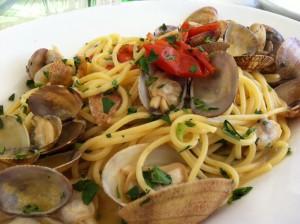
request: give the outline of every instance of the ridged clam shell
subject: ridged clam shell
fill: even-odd
[[[253,56],[240,56],[234,57],[238,66],[239,66],[243,69],[249,71],[259,71],[269,66],[274,63],[274,58],[269,56],[263,55],[255,55]]]

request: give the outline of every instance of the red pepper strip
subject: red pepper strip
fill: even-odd
[[[215,31],[219,29],[220,28],[220,24],[218,22],[214,22],[214,23],[207,24],[202,26],[194,27],[193,26],[190,30],[189,28],[188,34],[188,38],[189,38],[198,34],[203,33],[201,32],[211,31]]]
[[[181,27],[180,29],[181,33],[181,37],[182,41],[186,42],[188,38],[188,32],[190,28],[190,26],[188,22],[184,22]]]
[[[119,50],[117,57],[119,62],[125,62],[133,59],[133,45],[126,44],[122,46]]]
[[[201,68],[197,60],[191,55],[182,51],[177,50],[165,41],[161,39],[154,44],[145,44],[144,46],[147,56],[149,56],[152,50],[159,58],[154,62],[155,65],[167,73],[167,74],[174,75],[181,77],[202,77],[203,75]]]
[[[201,52],[199,49],[193,48],[192,52],[193,56],[197,58],[197,59],[200,63],[201,64],[207,69],[210,74],[214,73],[215,72],[215,68],[211,65],[208,59],[207,54],[206,52]]]

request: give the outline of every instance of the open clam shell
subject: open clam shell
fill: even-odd
[[[285,115],[288,117],[299,117],[300,115],[300,78],[298,78],[283,83],[276,87],[275,90],[278,95],[281,99],[285,101],[290,108],[289,112]]]
[[[0,161],[4,163],[10,164],[25,163],[31,163],[38,158],[38,153],[30,147],[30,139],[29,134],[25,126],[17,120],[17,117],[8,115],[2,115],[0,118],[0,122],[2,127],[0,130]]]
[[[163,24],[163,25],[155,29],[154,34],[155,37],[158,37],[164,34],[175,30],[179,28],[178,27],[171,25],[167,25]]]
[[[66,177],[55,170],[39,166],[29,166],[25,165],[23,166],[15,166],[0,172],[0,209],[9,214],[25,216],[33,216],[46,215],[54,212],[60,208],[68,202],[72,195],[72,186]]]
[[[235,60],[238,66],[239,66],[243,69],[249,71],[260,71],[268,67],[274,63],[274,58],[266,55],[255,55],[251,56],[243,55],[245,56],[240,56],[234,57]]]
[[[116,190],[118,185],[118,180],[119,174],[122,168],[129,166],[135,167],[138,159],[140,155],[145,148],[147,144],[140,144],[131,146],[122,150],[114,155],[106,164],[103,170],[102,175],[102,180],[103,188],[107,195],[113,199],[114,201],[123,206],[126,204],[119,198]],[[151,153],[145,162],[145,166],[160,166],[176,162],[183,163],[184,165],[184,162],[180,156],[168,145],[163,145]]]
[[[239,24],[231,22],[228,26],[228,27],[225,33],[224,40],[226,43],[230,44],[230,46],[227,50],[227,54],[228,53],[233,56],[252,55],[253,55],[257,52],[258,48],[258,41],[254,34],[247,28]]]
[[[190,15],[185,21],[198,23],[199,24],[206,24],[214,22],[218,20],[218,14],[217,10],[213,7],[207,6],[209,7],[204,7],[197,10]]]
[[[282,79],[300,78],[300,40],[296,38],[287,38],[281,45],[278,49],[277,51],[276,58],[276,63],[277,71],[281,76]]]
[[[28,104],[30,109],[34,115],[44,116],[51,115],[59,117],[63,121],[75,117],[80,110],[83,104],[81,99],[75,92],[71,92],[66,88],[61,86],[52,85],[48,86],[44,86],[32,94],[28,99]]]
[[[237,64],[232,56],[223,51],[219,51],[211,54],[211,62],[214,66],[216,68],[216,72],[212,75],[208,77],[200,78],[196,78],[192,79],[191,84],[190,90],[191,102],[190,102],[193,112],[200,115],[208,117],[212,117],[217,116],[221,114],[227,110],[233,102],[235,98],[238,87],[238,82],[239,80]]]
[[[214,42],[210,43],[202,44],[198,47],[201,49],[202,49],[209,54],[216,51],[226,51],[229,47],[230,45],[228,43],[222,42]]]
[[[181,109],[184,105],[184,100],[186,96],[187,90],[187,79],[183,78],[172,77],[168,76],[161,72],[152,74],[159,74],[156,76],[142,73],[139,78],[138,89],[140,101],[147,110],[156,115],[160,115],[165,113],[172,109]],[[155,80],[150,85],[149,80]],[[157,95],[152,94],[149,92],[155,93]],[[162,78],[156,78],[160,76]],[[175,101],[177,103],[171,103]],[[161,102],[165,102],[164,104]]]
[[[270,54],[268,55],[275,56],[276,54],[278,49],[283,42],[284,40],[283,36],[275,29],[274,28],[264,24],[264,25],[266,32],[266,41],[264,50],[268,52]]]

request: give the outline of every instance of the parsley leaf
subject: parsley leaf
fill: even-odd
[[[215,107],[210,107],[203,101],[198,98],[193,98],[193,103],[196,108],[196,109],[206,112],[214,110],[216,110],[219,108]]]
[[[76,191],[82,192],[82,201],[85,203],[83,204],[89,205],[92,201],[96,195],[100,188],[99,187],[94,181],[86,179],[87,180],[81,180],[74,184],[73,187]]]
[[[0,117],[0,129],[3,129],[4,128],[4,124],[2,119]]]
[[[30,89],[36,88],[34,81],[30,79],[31,80],[27,80],[26,83],[27,87]]]
[[[32,213],[41,211],[38,205],[34,204],[28,204],[24,206],[22,210],[23,214],[30,214]]]
[[[161,31],[166,32],[167,31],[167,27],[165,23],[164,23],[159,27],[159,31],[160,29]]]
[[[192,65],[189,69],[189,72],[194,73],[198,72],[197,71],[197,66],[196,65]]]
[[[183,137],[184,137],[187,126],[183,123],[178,123],[176,129],[176,134],[177,138],[181,141],[183,141]]]
[[[149,169],[149,170],[143,172],[143,175],[147,184],[151,187],[153,188],[160,185],[164,186],[172,184],[172,179],[170,175],[169,175],[158,167],[155,166],[153,169]]]
[[[145,194],[137,185],[136,185],[132,187],[126,194],[129,198],[131,201],[135,200],[139,198]]]
[[[255,132],[256,128],[252,127],[250,128],[248,128],[248,129],[243,136],[243,138],[247,138],[248,137],[254,132]]]
[[[233,191],[231,196],[228,201],[228,204],[231,204],[232,202],[237,200],[241,198],[250,192],[253,188],[254,187],[249,186],[247,187],[238,188]]]
[[[6,150],[5,146],[0,146],[0,155],[3,155],[4,154]]]
[[[287,155],[291,155],[292,153],[291,147],[289,147],[287,153]]]
[[[114,90],[118,89],[119,85],[117,80],[113,80],[112,83],[113,89],[116,89]]]
[[[146,86],[151,86],[156,80],[157,82],[158,77],[154,76],[148,76],[148,78],[145,82]]]
[[[138,61],[138,63],[141,69],[144,73],[148,73],[149,71],[149,65],[147,60],[146,57],[142,56],[144,57],[141,57]]]
[[[237,132],[233,126],[229,121],[225,120],[223,124],[223,132],[233,138],[238,140],[243,139],[243,136],[242,136]]]
[[[148,57],[147,60],[149,64],[154,62],[158,59],[158,55],[155,53],[153,49],[152,50],[151,48],[150,53]]]
[[[129,107],[128,109],[128,113],[126,114],[132,114],[137,112],[137,108],[133,107]]]
[[[111,100],[111,99],[107,97],[103,97],[102,99],[103,111],[104,113],[108,114],[113,106],[115,105],[115,102]]]
[[[177,39],[175,35],[171,35],[171,36],[166,37],[166,39],[168,42],[168,43],[172,45],[176,43],[176,39]]]
[[[4,106],[2,105],[0,105],[0,115],[3,115],[4,113]]]
[[[257,109],[256,109],[254,113],[257,114],[262,114],[262,111]]]
[[[172,123],[170,118],[169,115],[165,114],[161,116],[161,119],[165,121],[166,123],[170,125]]]
[[[188,127],[193,127],[196,125],[190,120],[186,121],[185,120],[185,125]]]
[[[220,174],[225,178],[229,179],[230,178],[227,172],[222,168],[220,168]]]
[[[21,124],[23,123],[22,117],[21,117],[18,115],[16,115],[16,121]]]
[[[207,36],[204,41],[206,43],[212,43],[213,41],[213,40],[211,36]]]
[[[15,97],[15,93],[13,93],[13,94],[9,96],[8,100],[10,101],[14,101]]]
[[[111,138],[112,137],[111,133],[110,133],[106,134],[107,139],[108,138]]]
[[[73,56],[74,63],[76,70],[77,71],[81,63],[81,59],[77,56],[75,56],[74,58]]]
[[[49,71],[44,71],[43,74],[48,81],[49,79]]]

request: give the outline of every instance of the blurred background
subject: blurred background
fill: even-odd
[[[28,21],[41,17],[49,15],[82,8],[91,7],[108,4],[121,4],[125,2],[134,1],[142,1],[140,0],[0,0],[0,29],[3,29],[7,27]],[[290,3],[290,9],[296,9],[294,10],[300,12],[300,1],[296,0],[217,0],[220,2],[227,2],[237,4],[247,5],[247,6],[260,8],[273,11],[277,13],[286,15],[292,17],[296,19],[300,19],[300,17],[297,12],[293,14],[291,11],[287,11],[284,7],[289,6]],[[284,6],[277,6],[284,1]]]

